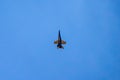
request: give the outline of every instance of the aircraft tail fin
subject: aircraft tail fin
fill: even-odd
[[[63,49],[65,48],[61,45],[58,45],[57,48]]]
[[[61,44],[61,48],[64,49],[64,48]]]

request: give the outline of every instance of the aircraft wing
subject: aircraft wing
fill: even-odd
[[[55,43],[53,44],[58,44],[59,42],[59,40],[57,40],[53,42]],[[65,43],[67,42],[62,40],[61,44],[67,44]]]
[[[53,42],[55,43],[53,44],[58,44],[58,40],[57,40]]]
[[[67,44],[65,43],[67,42],[62,40],[62,44]]]

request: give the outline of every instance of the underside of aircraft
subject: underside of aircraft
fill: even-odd
[[[62,44],[66,44],[66,41],[62,40],[60,32],[60,31],[59,29],[58,36],[58,40],[54,41],[54,44],[57,44],[57,48],[65,49],[64,48],[62,45]]]

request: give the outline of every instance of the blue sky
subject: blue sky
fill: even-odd
[[[119,5],[120,1],[118,0],[60,0],[5,0],[1,0],[0,3],[0,80],[120,80],[120,36],[119,38],[120,32],[120,14]],[[61,29],[61,37],[68,43],[63,47],[66,49],[57,49],[53,42],[57,39],[58,35],[58,30]]]

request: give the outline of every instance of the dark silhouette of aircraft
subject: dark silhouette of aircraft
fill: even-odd
[[[58,36],[58,40],[54,41],[54,44],[57,44],[57,48],[61,48],[64,49],[64,46],[63,48],[62,44],[66,44],[66,42],[61,39],[61,36],[60,31],[59,29]]]

